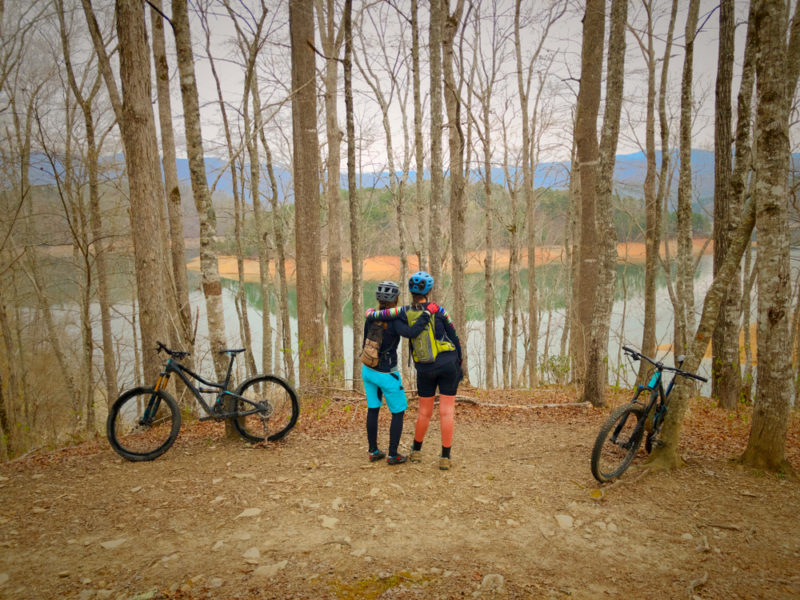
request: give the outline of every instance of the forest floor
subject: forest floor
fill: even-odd
[[[608,598],[800,598],[800,484],[793,479],[740,467],[729,461],[746,447],[750,410],[730,414],[712,407],[704,398],[693,402],[684,425],[681,452],[687,466],[668,474],[634,466],[616,483],[604,485],[600,500],[588,466],[593,439],[609,411],[583,407],[530,408],[530,404],[575,402],[575,391],[561,388],[531,392],[463,391],[482,402],[505,403],[509,408],[457,403],[452,470],[438,471],[439,417],[434,415],[419,464],[390,465],[367,462],[363,401],[304,402],[300,423],[283,442],[259,447],[225,439],[221,424],[185,425],[173,449],[151,463],[129,463],[119,457],[101,440],[0,465],[0,599],[30,599],[393,598],[532,598],[585,599]],[[791,417],[787,454],[795,469],[800,470],[800,414]],[[407,451],[412,437],[416,404],[411,401],[400,451]],[[380,441],[386,443],[389,415],[381,414]],[[628,395],[612,394],[611,405],[621,403]]]

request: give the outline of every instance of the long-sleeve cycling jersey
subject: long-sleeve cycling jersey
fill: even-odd
[[[382,372],[390,372],[396,370],[398,361],[397,354],[397,348],[401,337],[413,338],[421,333],[428,324],[429,316],[425,313],[415,322],[413,326],[409,325],[405,316],[390,320],[382,319],[370,319],[369,315],[375,312],[375,309],[369,309],[364,328],[364,341],[366,338],[371,320],[381,320],[386,322],[387,327],[384,331],[379,352],[379,364],[373,369]],[[362,340],[362,348],[364,343]]]
[[[431,316],[434,320],[434,334],[437,340],[449,339],[455,345],[455,351],[445,351],[438,354],[434,363],[414,363],[418,371],[432,370],[440,366],[454,362],[461,363],[462,357],[461,345],[451,318],[442,306]],[[391,322],[402,322],[408,328],[406,311],[413,307],[400,306],[395,308],[379,310],[369,309],[366,314],[367,321],[376,320]],[[413,337],[423,330],[421,328],[418,333],[413,335],[400,334],[406,337]]]

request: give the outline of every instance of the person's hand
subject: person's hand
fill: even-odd
[[[429,312],[434,313],[438,312],[440,307],[435,303],[431,302],[429,303],[428,303],[426,308]]]

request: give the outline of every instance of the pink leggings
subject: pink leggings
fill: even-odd
[[[447,448],[451,448],[454,428],[454,415],[455,395],[439,395],[439,409],[441,426],[442,446]],[[415,441],[421,443],[424,439],[431,418],[433,413],[434,397],[419,397],[419,408],[414,437]]]

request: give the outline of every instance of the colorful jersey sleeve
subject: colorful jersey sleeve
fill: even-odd
[[[443,325],[448,336],[455,346],[459,362],[462,360],[462,350],[460,342],[451,317],[443,307],[440,307],[435,316],[445,319]]]
[[[387,321],[399,318],[405,311],[406,306],[402,306],[393,308],[380,310],[371,308],[366,311],[366,315],[367,320],[372,320]]]

